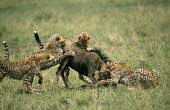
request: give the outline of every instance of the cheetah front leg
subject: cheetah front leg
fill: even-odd
[[[96,83],[95,86],[96,87],[100,87],[98,86],[108,84],[111,85],[117,85],[117,83],[115,82],[118,82],[112,79],[108,79],[106,80],[102,80]]]
[[[33,91],[31,83],[29,79],[29,77],[26,73],[26,75],[24,75],[23,79],[22,92],[33,93]]]
[[[74,51],[70,51],[66,52],[63,54],[57,56],[56,60],[56,64],[58,64],[63,61],[66,57],[71,57],[69,56],[74,57],[76,55]]]
[[[25,75],[24,75],[23,79],[22,92],[34,94],[40,94],[40,90],[36,90],[32,88],[32,85],[29,79],[30,76],[27,74]],[[31,75],[31,77],[32,77],[32,76]]]

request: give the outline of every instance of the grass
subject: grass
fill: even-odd
[[[73,110],[78,109],[82,110],[86,109],[95,110],[100,110],[104,109],[111,110],[135,110],[139,109],[146,110],[167,110],[170,106],[170,46],[169,44],[170,40],[170,2],[167,0],[93,0],[50,0],[46,1],[40,0],[31,0],[27,1],[21,0],[1,0],[0,5],[0,41],[3,42],[4,40],[8,43],[10,51],[10,60],[16,60],[23,56],[39,50],[33,36],[33,31],[37,30],[41,37],[43,43],[45,44],[51,35],[58,33],[63,35],[66,40],[73,41],[77,39],[77,37],[81,32],[86,31],[92,36],[90,43],[90,47],[95,47],[102,48],[103,52],[107,54],[113,62],[123,62],[135,67],[142,67],[150,69],[154,69],[159,72],[161,77],[160,84],[157,89],[141,90],[137,89],[133,90],[128,90],[126,86],[118,85],[117,90],[110,87],[106,88],[92,89],[88,88],[84,89],[78,87],[85,83],[78,79],[78,74],[73,70],[71,70],[69,78],[71,82],[77,89],[70,90],[64,89],[64,84],[62,90],[57,90],[57,84],[55,74],[57,67],[53,67],[46,71],[42,71],[44,78],[44,82],[42,86],[37,85],[37,77],[34,81],[33,87],[44,90],[43,94],[39,95],[23,94],[20,93],[21,81],[5,78],[0,84],[0,109],[5,110],[9,109],[16,110],[39,110],[50,109]],[[0,45],[0,59],[4,59],[4,50],[3,45]]]

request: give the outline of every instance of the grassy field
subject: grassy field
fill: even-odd
[[[114,62],[123,62],[131,66],[142,67],[150,69],[154,69],[159,72],[161,77],[160,84],[157,89],[141,90],[137,89],[133,90],[128,90],[126,86],[118,85],[117,89],[111,87],[105,88],[93,89],[87,88],[83,89],[78,87],[86,83],[79,80],[77,72],[71,70],[69,79],[76,89],[70,90],[64,89],[64,85],[61,81],[63,89],[58,91],[55,73],[58,67],[53,67],[46,71],[43,71],[44,82],[42,86],[37,85],[38,79],[36,76],[33,86],[35,88],[44,90],[43,94],[38,95],[24,94],[19,93],[22,81],[5,78],[0,84],[0,110],[78,110],[138,110],[168,110],[170,107],[170,0],[47,0],[49,1],[41,0],[1,0],[0,3],[0,60],[4,59],[4,48],[2,43],[4,40],[8,43],[10,51],[10,59],[15,61],[16,60],[23,56],[39,50],[33,35],[33,31],[37,29],[44,45],[52,34],[58,33],[64,36],[65,39],[71,41],[75,41],[80,33],[86,31],[92,36],[90,43],[90,47],[97,47],[102,49],[110,58]]]

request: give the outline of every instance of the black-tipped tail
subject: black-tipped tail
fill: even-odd
[[[9,61],[9,49],[7,44],[4,40],[3,42],[5,50],[5,60],[8,61]]]
[[[38,44],[40,49],[43,49],[44,48],[39,36],[37,32],[35,30],[34,32],[34,36]]]

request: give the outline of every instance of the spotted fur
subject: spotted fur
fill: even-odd
[[[53,36],[49,39],[49,41],[45,47],[45,48],[39,51],[29,55],[25,56],[21,58],[17,61],[17,64],[13,63],[7,63],[2,61],[2,64],[10,65],[9,66],[8,68],[12,67],[12,71],[15,69],[19,69],[19,73],[17,70],[16,72],[14,71],[14,74],[12,74],[8,75],[15,79],[19,79],[19,76],[23,77],[23,73],[19,74],[20,71],[27,71],[34,72],[34,69],[31,65],[28,69],[27,67],[27,63],[29,67],[29,65],[38,63],[37,58],[44,55],[44,54],[48,54],[54,57],[55,62],[51,63],[48,63],[47,61],[40,65],[38,65],[40,71],[41,70],[48,69],[50,67],[60,63],[64,58],[69,56],[73,56],[76,54],[72,51],[66,52],[63,54],[63,50],[60,48],[65,42],[62,37],[61,35],[57,35],[57,34]],[[43,79],[41,74],[37,73],[35,74],[27,77],[30,77],[24,80],[29,80],[24,82],[27,84],[23,83],[25,84],[23,86],[27,85],[28,86],[24,87],[26,92],[30,92],[32,91],[28,88],[32,88],[31,87],[34,77],[34,75],[37,75],[39,78],[39,84],[42,84]],[[6,73],[7,70],[1,70],[0,73],[0,80],[3,81],[1,80],[5,77]],[[33,61],[35,62],[30,62],[29,64],[29,61]],[[28,62],[26,63],[21,63],[23,62]],[[37,67],[36,64],[35,66]],[[17,66],[18,65],[20,66]],[[18,75],[17,73],[18,72]],[[26,90],[27,89],[29,90]]]
[[[97,87],[104,84],[110,84],[114,85],[119,83],[122,84],[132,87],[135,87],[140,86],[145,89],[152,87],[156,87],[159,83],[160,75],[155,71],[142,68],[136,67],[131,67],[126,64],[122,63],[105,63],[100,70],[100,72],[96,72],[95,74],[95,78],[99,81],[95,86]]]
[[[27,60],[28,59],[33,56],[37,54],[46,53],[52,54],[55,58],[56,62],[52,64],[47,63],[40,67],[40,70],[44,70],[48,69],[53,66],[59,64],[62,60],[66,58],[66,57],[75,56],[75,53],[73,51],[69,51],[64,53],[62,49],[60,48],[65,45],[65,39],[60,34],[56,34],[51,37],[48,41],[46,45],[45,45],[43,49],[43,46],[40,39],[39,40],[39,36],[37,32],[34,32],[34,37],[35,35],[36,40],[38,43],[39,47],[41,50],[32,54],[30,54],[19,59],[21,61]],[[43,80],[42,76],[40,76],[36,75],[40,78],[39,79],[38,83],[41,84],[42,84]],[[34,78],[34,76],[30,78],[30,82],[32,83]]]
[[[9,61],[9,49],[7,44],[4,40],[3,45],[4,43],[5,53],[5,61]],[[41,74],[37,74],[35,75],[39,77],[38,84],[42,84],[43,80],[43,78]],[[33,75],[30,79],[30,81],[31,85],[32,85],[34,77]],[[5,75],[4,76],[5,78]]]
[[[40,43],[40,39],[37,41],[39,41],[38,45],[39,43],[39,47],[41,50],[32,54],[25,56],[18,60],[24,60],[36,54],[43,53],[48,53],[52,54],[55,58],[56,61],[55,64],[51,65],[48,64],[40,67],[42,68],[39,70],[44,70],[49,68],[60,63],[65,57],[74,56],[75,56],[75,54],[73,51],[65,52],[65,54],[61,48],[61,47],[65,45],[65,39],[60,34],[56,34],[54,35],[49,39],[47,43],[44,47],[45,48],[42,48],[43,46],[41,42]],[[36,39],[38,39],[39,36],[38,36],[38,32],[37,35],[34,36],[38,37]]]
[[[69,46],[71,48],[74,46],[78,47],[84,50],[88,50],[87,49],[89,42],[90,37],[87,32],[82,32],[78,37],[78,41],[72,43],[74,44]],[[65,67],[65,75],[62,76],[65,78],[63,78],[66,85],[66,87],[70,87],[70,85],[68,79],[70,68],[70,66],[66,66],[68,67]],[[87,80],[89,79],[84,78],[84,76],[80,74],[79,73],[79,78],[83,81],[91,84],[91,81]],[[39,48],[42,49],[40,45],[42,45],[42,42],[41,44],[40,39],[38,35],[36,35],[35,38],[38,44],[39,44]],[[73,49],[68,49],[71,51],[76,51]],[[69,44],[71,42],[66,42],[66,44]],[[53,40],[55,40],[54,38]]]
[[[89,39],[90,41],[91,36],[88,36],[90,35],[86,32],[82,32],[78,37],[78,41],[74,42],[74,45],[79,47],[80,48],[87,50],[89,43]]]
[[[30,77],[31,78],[35,75],[42,75],[39,72],[41,67],[47,64],[49,64],[51,65],[55,63],[55,57],[52,55],[48,53],[39,53],[37,54],[36,54],[24,60],[20,61],[16,61],[14,62],[10,61],[0,60],[0,81],[2,81],[5,76],[6,75],[11,78],[20,80],[23,79],[22,91],[25,92],[32,93],[36,93],[36,92],[33,88],[32,90],[32,85],[30,81]]]

